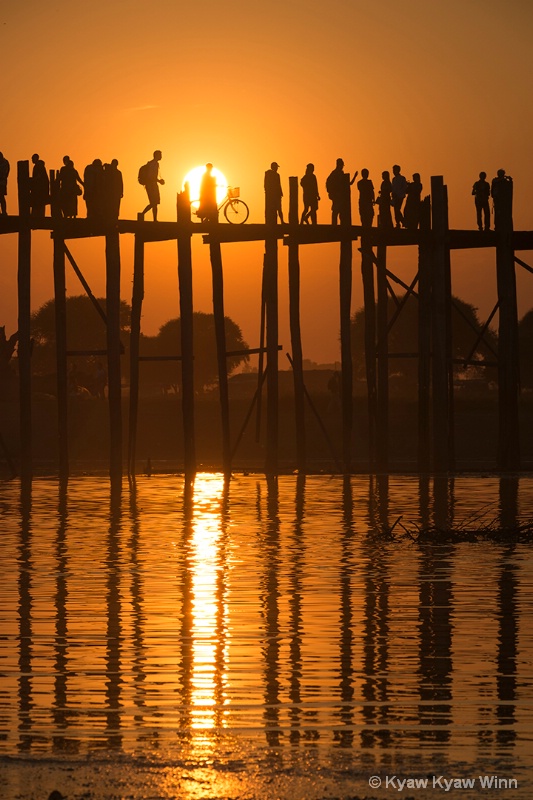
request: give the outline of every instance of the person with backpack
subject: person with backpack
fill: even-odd
[[[144,216],[148,210],[152,209],[153,220],[157,222],[158,207],[160,200],[160,196],[159,185],[164,185],[165,181],[159,177],[159,162],[162,157],[162,153],[159,149],[153,152],[153,159],[148,162],[139,169],[138,179],[140,184],[145,186],[149,202],[145,209],[140,213]]]

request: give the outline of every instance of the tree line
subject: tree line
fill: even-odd
[[[101,394],[102,375],[106,367],[106,299],[98,298],[101,314],[86,295],[67,297],[67,346],[69,351],[101,351],[100,355],[71,355],[68,360],[70,389],[72,393]],[[476,378],[483,383],[498,380],[495,366],[483,367],[484,362],[496,362],[498,344],[497,335],[490,327],[481,335],[483,325],[474,306],[454,296],[452,303],[452,333],[454,368],[456,374]],[[154,391],[179,393],[181,386],[180,350],[181,334],[179,317],[164,322],[155,336],[140,335],[140,355],[151,359],[141,365],[141,385]],[[389,300],[388,319],[393,322],[388,333],[389,373],[399,382],[412,387],[416,386],[418,367],[418,302],[412,295]],[[56,349],[54,299],[49,299],[33,314],[31,321],[32,349],[32,370],[37,387],[55,395]],[[211,313],[195,312],[193,326],[195,347],[194,360],[196,393],[208,392],[217,387],[218,379],[214,318]],[[522,388],[533,388],[533,308],[519,322],[519,334]],[[359,380],[365,379],[365,311],[362,307],[353,314],[351,328],[354,375]],[[5,347],[0,348],[0,392],[5,396],[10,383],[16,385],[14,334],[7,338],[4,331]],[[124,381],[129,382],[129,356],[131,309],[128,303],[120,301],[120,333],[123,352]],[[239,325],[229,317],[225,317],[226,351],[245,351],[248,347]],[[242,353],[227,357],[228,374],[232,375],[248,361],[248,355]],[[479,365],[467,367],[463,362],[469,357]],[[473,355],[472,350],[477,340],[478,345]],[[398,304],[402,305],[401,313],[397,313]],[[160,357],[170,357],[167,362]]]

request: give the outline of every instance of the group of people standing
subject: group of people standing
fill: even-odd
[[[63,165],[58,172],[59,192],[59,204],[63,218],[76,218],[78,214],[78,199],[81,195],[85,201],[87,210],[87,218],[99,222],[118,220],[121,200],[123,196],[123,179],[118,167],[118,160],[114,159],[109,163],[104,164],[101,159],[95,159],[85,168],[82,179],[72,160],[67,154],[63,159]],[[38,220],[45,217],[47,206],[51,205],[50,179],[44,162],[36,152],[31,157],[32,169],[30,177],[30,205],[32,217]],[[0,152],[0,214],[7,215],[6,199],[7,184],[10,168],[8,160]]]
[[[377,196],[367,168],[361,170],[361,179],[356,183],[359,194],[359,211],[362,227],[372,227],[375,215],[375,206],[379,208],[378,225],[385,228],[402,227],[416,230],[419,226],[422,186],[419,173],[413,175],[412,181],[408,181],[401,173],[401,167],[395,164],[392,170],[393,176],[391,180],[389,171],[382,172],[382,181]],[[331,201],[331,223],[336,225],[349,219],[351,206],[350,188],[354,183],[359,174],[357,170],[352,177],[344,171],[344,160],[338,157],[334,170],[329,174],[325,185],[328,196]],[[267,223],[274,224],[279,220],[283,225],[282,199],[283,195],[277,162],[272,162],[270,169],[265,172],[265,218]],[[314,165],[309,162],[300,183],[303,193],[303,209],[300,224],[317,224],[317,213],[320,197],[317,178],[314,171]]]
[[[95,222],[118,220],[121,200],[123,196],[123,181],[122,174],[118,168],[118,160],[114,159],[109,163],[104,163],[98,157],[85,167],[82,179],[79,174],[72,159],[66,154],[63,158],[63,165],[59,171],[59,196],[62,213],[65,218],[76,218],[78,214],[78,197],[83,196],[86,204],[87,218]]]
[[[496,176],[489,185],[487,179],[487,174],[483,171],[479,173],[479,179],[473,184],[472,193],[475,203],[477,224],[480,231],[490,231],[490,209],[489,198],[493,199],[494,213],[494,223],[495,229],[499,229],[506,221],[505,216],[511,214],[511,204],[513,188],[512,178],[506,174],[504,169],[499,169]]]

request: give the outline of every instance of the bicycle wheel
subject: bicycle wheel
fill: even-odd
[[[238,198],[229,199],[224,208],[224,216],[229,223],[236,224],[240,224],[245,223],[249,215],[249,209],[246,203]]]

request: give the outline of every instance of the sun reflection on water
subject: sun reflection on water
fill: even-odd
[[[190,552],[192,587],[192,661],[191,698],[191,728],[196,731],[209,731],[225,723],[221,709],[225,699],[224,686],[225,682],[224,653],[226,626],[224,606],[224,579],[222,515],[222,506],[224,490],[224,479],[221,475],[203,474],[196,477],[193,493],[192,537],[190,544]]]

